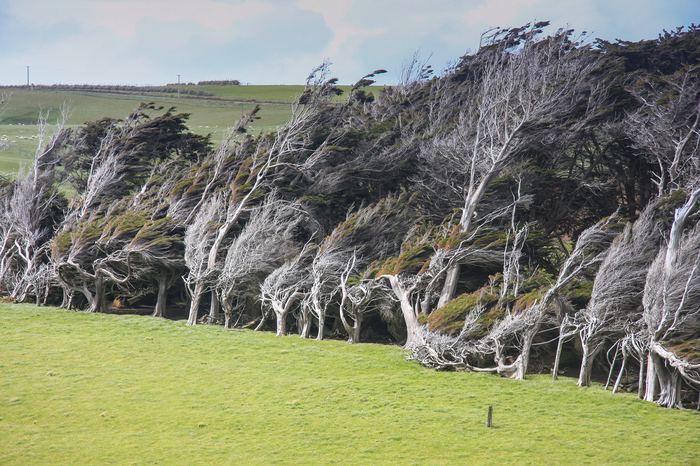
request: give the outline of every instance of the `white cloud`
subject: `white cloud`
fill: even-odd
[[[32,64],[39,82],[119,82],[154,83],[172,80],[175,72],[193,79],[206,79],[223,74],[253,82],[300,82],[311,68],[327,57],[334,63],[334,72],[346,83],[377,67],[390,68],[388,79],[395,79],[402,63],[417,49],[434,54],[433,64],[438,67],[477,46],[480,33],[492,26],[516,26],[532,20],[551,19],[554,26],[569,26],[611,39],[622,37],[633,40],[655,36],[661,29],[689,23],[700,16],[700,4],[691,0],[677,0],[666,3],[648,0],[332,0],[0,0],[0,67],[4,81],[23,82],[23,65]],[[3,20],[9,25],[3,33]]]
[[[12,2],[12,12],[17,19],[39,26],[46,26],[69,21],[92,33],[103,33],[112,35],[116,38],[135,38],[141,28],[156,24],[186,23],[206,31],[207,34],[229,37],[236,34],[236,26],[245,22],[264,19],[266,15],[273,15],[276,9],[275,4],[267,1],[249,0],[233,4],[214,0],[185,1],[181,0],[101,0],[97,1],[81,0],[66,1],[34,0],[30,2],[18,1]],[[181,33],[188,34],[186,29]]]

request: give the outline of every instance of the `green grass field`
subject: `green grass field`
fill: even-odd
[[[341,341],[315,341],[207,326],[187,327],[184,323],[137,316],[96,315],[34,306],[0,304],[0,464],[108,464],[329,463],[358,464],[430,463],[605,464],[698,464],[700,460],[700,416],[697,412],[664,410],[630,395],[613,396],[599,387],[580,389],[568,378],[553,382],[545,375],[518,382],[482,374],[433,372],[407,360],[399,347],[364,344],[351,346]],[[488,404],[494,405],[495,428],[487,429],[484,425]]]
[[[186,89],[204,91],[213,94],[218,97],[241,100],[279,102],[293,102],[303,91],[304,85],[242,85],[238,86],[220,85],[198,85],[194,86],[182,86]],[[347,89],[349,86],[342,86]]]

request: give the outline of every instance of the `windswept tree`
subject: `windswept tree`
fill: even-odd
[[[213,166],[201,194],[193,208],[186,210],[190,212],[184,220],[186,224],[190,223],[208,197],[225,176],[231,177],[244,160],[240,153],[245,152],[246,147],[250,142],[249,138],[241,142],[240,137],[248,132],[248,127],[255,119],[259,118],[257,115],[260,110],[260,106],[256,106],[249,112],[245,112],[234,126],[228,129],[220,145],[213,153],[211,159]],[[228,183],[233,180],[227,179]]]
[[[260,287],[267,276],[299,252],[304,239],[303,222],[308,220],[307,214],[298,203],[281,200],[274,192],[269,194],[263,203],[251,213],[250,218],[229,248],[217,284],[217,292],[225,310],[225,326],[229,328],[234,308],[234,301],[244,301],[248,298],[257,299]]]
[[[153,166],[163,161],[185,157],[189,150],[199,151],[208,143],[186,131],[187,114],[175,114],[172,108],[158,114],[162,109],[151,104],[144,104],[124,120],[109,120],[98,128],[85,128],[73,135],[75,150],[84,151],[86,172],[83,183],[77,177],[75,186],[79,191],[74,198],[59,231],[53,240],[51,257],[60,281],[69,294],[78,292],[84,295],[92,311],[105,311],[107,287],[111,284],[126,285],[129,277],[120,251],[134,236],[147,220],[146,210],[133,205],[140,189],[147,185]],[[70,151],[62,161],[71,161]]]
[[[60,153],[64,148],[67,135],[64,125],[67,118],[67,109],[64,107],[52,137],[48,136],[49,126],[47,122],[48,114],[40,114],[38,142],[32,166],[26,171],[20,171],[15,181],[7,187],[7,198],[2,209],[5,224],[0,241],[0,283],[4,282],[11,297],[15,300],[21,302],[26,300],[31,293],[38,298],[43,291],[39,285],[46,277],[50,241],[62,219],[65,201],[58,189],[60,178],[57,168],[60,162]]]
[[[578,386],[589,386],[591,381],[591,370],[596,356],[604,347],[604,343],[612,344],[625,337],[642,315],[642,295],[648,269],[658,251],[661,238],[661,219],[658,211],[660,207],[658,202],[650,204],[633,224],[628,224],[613,242],[601,264],[593,283],[591,298],[587,306],[576,315],[577,322],[576,327],[581,343],[582,351],[582,359],[578,382]]]
[[[261,137],[249,155],[241,145],[236,151],[241,161],[238,166],[236,175],[225,194],[217,197],[222,204],[221,208],[225,213],[207,253],[206,269],[201,276],[214,281],[221,266],[221,251],[235,226],[240,225],[243,216],[265,192],[270,190],[276,185],[276,181],[289,170],[304,164],[314,151],[313,129],[327,109],[327,105],[336,88],[333,80],[328,80],[326,74],[327,66],[322,66],[309,76],[305,90],[297,103],[293,106],[291,120],[270,136]],[[209,319],[215,321],[219,318],[219,300],[217,294],[212,294]],[[195,324],[198,311],[199,298],[193,298],[188,323]],[[193,293],[205,289],[204,283],[195,283]]]
[[[76,304],[74,298],[77,293],[82,294],[87,303],[88,309],[95,312],[104,310],[104,282],[97,282],[92,266],[100,257],[100,253],[94,246],[101,235],[105,219],[97,217],[83,220],[75,225],[69,230],[59,232],[52,241],[51,250],[52,261],[55,265],[59,279],[64,290],[66,307],[71,307]]]
[[[151,171],[152,166],[170,157],[182,156],[185,149],[191,149],[194,145],[199,151],[204,143],[197,137],[185,131],[188,114],[175,114],[172,108],[154,116],[149,115],[163,109],[152,104],[143,104],[124,120],[109,120],[99,134],[98,142],[88,146],[88,150],[94,149],[95,153],[89,153],[88,158],[89,162],[84,187],[77,198],[72,216],[82,219],[91,211],[105,208],[113,201],[131,193],[141,187]]]
[[[582,232],[569,256],[564,262],[555,280],[540,299],[514,319],[512,323],[503,326],[497,325],[495,333],[515,334],[519,336],[518,355],[511,367],[504,367],[503,360],[499,361],[499,372],[506,375],[511,374],[514,379],[523,379],[528,371],[531,351],[535,337],[539,334],[550,313],[551,308],[561,296],[562,289],[586,272],[595,271],[603,260],[606,252],[617,232],[615,227],[617,219],[614,215],[600,221]],[[512,333],[512,326],[516,328]]]
[[[519,181],[515,193],[510,192],[506,201],[499,194],[490,200],[488,209],[474,221],[473,227],[465,234],[453,222],[453,216],[449,215],[441,225],[430,227],[414,227],[404,241],[399,256],[386,262],[378,273],[381,278],[388,280],[392,291],[400,306],[407,330],[411,328],[406,345],[409,349],[425,344],[424,332],[418,322],[418,314],[428,315],[433,311],[432,303],[445,274],[457,264],[476,270],[505,270],[506,284],[519,282],[518,277],[512,277],[512,273],[519,268],[519,258],[513,263],[513,257],[519,255],[522,249],[524,231],[514,230],[510,253],[504,255],[504,245],[507,250],[511,233],[501,236],[498,228],[509,218],[513,224],[515,208],[528,206],[532,200],[531,196],[521,194]],[[504,258],[507,258],[507,265],[504,269]]]
[[[378,279],[388,281],[390,289],[398,303],[406,331],[405,349],[413,349],[425,342],[419,317],[423,311],[424,298],[434,286],[442,268],[443,257],[440,251],[435,251],[429,246],[431,242],[430,233],[419,228],[414,228],[408,232],[397,257],[386,261],[382,264],[377,272]]]
[[[345,263],[347,251],[338,245],[340,236],[336,234],[337,229],[325,238],[318,247],[310,267],[310,285],[302,305],[305,309],[304,319],[301,323],[301,336],[307,339],[310,328],[309,316],[313,315],[316,319],[318,329],[316,339],[321,341],[324,337],[326,317],[334,303],[338,290],[338,284],[342,269]]]
[[[348,298],[348,280],[352,274],[368,275],[370,263],[382,261],[398,253],[402,239],[409,228],[414,216],[411,210],[412,200],[408,192],[397,195],[388,196],[373,204],[351,213],[328,234],[318,247],[310,268],[311,284],[304,302],[317,320],[319,328],[317,338],[322,339],[326,316],[331,308],[339,298],[343,307],[341,321],[348,325],[349,336],[359,336],[363,310],[357,308],[352,312],[355,316],[353,325],[349,326],[349,307],[352,303]]]
[[[128,262],[130,271],[134,278],[145,284],[153,286],[156,294],[156,301],[153,314],[154,317],[166,317],[168,291],[172,284],[179,280],[185,266],[183,255],[184,251],[184,233],[181,226],[168,217],[146,221],[134,236],[122,249],[121,255],[124,261]]]
[[[221,200],[218,195],[214,195],[204,204],[191,224],[186,229],[184,238],[185,250],[184,256],[187,272],[183,277],[191,299],[188,325],[194,325],[197,321],[201,298],[205,292],[213,289],[213,281],[209,275],[207,264],[208,254],[213,244],[217,230],[224,217]]]
[[[362,324],[367,315],[382,308],[392,307],[393,300],[385,283],[381,280],[359,278],[355,284],[350,281],[358,271],[360,261],[357,256],[357,252],[353,251],[352,255],[348,260],[341,274],[339,282],[340,291],[339,316],[343,326],[347,334],[349,343],[359,343],[361,339]]]
[[[528,371],[531,352],[536,337],[541,333],[543,324],[553,320],[552,308],[560,304],[559,299],[564,288],[583,273],[595,269],[602,260],[608,247],[615,235],[615,225],[616,219],[613,217],[604,219],[590,227],[581,234],[571,252],[563,263],[556,278],[528,305],[521,309],[507,309],[483,336],[475,339],[473,335],[479,335],[483,316],[487,310],[480,301],[466,315],[463,327],[458,338],[424,332],[422,343],[414,348],[413,357],[425,365],[439,368],[454,367],[483,372],[492,372],[517,379],[523,379]],[[496,365],[484,365],[484,358],[491,354]],[[504,306],[500,300],[495,306]]]
[[[639,79],[631,91],[642,105],[637,111],[628,115],[627,130],[637,148],[641,151],[657,165],[655,180],[659,196],[684,187],[688,180],[697,174],[700,169],[700,161],[698,155],[698,142],[700,135],[700,70],[697,66],[690,66],[662,79]]]
[[[649,270],[644,293],[644,321],[647,326],[649,354],[647,369],[645,399],[649,401],[655,401],[666,407],[682,407],[681,394],[681,381],[684,380],[696,387],[700,386],[700,361],[696,355],[698,338],[700,330],[700,224],[687,228],[689,217],[697,211],[700,198],[700,185],[692,191],[683,205],[676,210],[667,245],[662,249]]]
[[[426,188],[431,197],[460,209],[459,228],[462,233],[469,233],[473,226],[473,219],[490,185],[526,153],[562,131],[564,126],[581,124],[600,91],[592,85],[595,81],[591,75],[596,63],[588,48],[573,40],[570,31],[560,30],[554,35],[539,39],[542,23],[513,30],[498,30],[487,37],[476,55],[463,60],[468,73],[474,81],[453,130],[445,134],[438,134],[421,150]],[[457,261],[448,269],[437,306],[442,307],[454,296],[460,273],[460,265]],[[551,131],[555,123],[557,131]]]
[[[699,307],[696,298],[700,290],[700,283],[697,279],[697,234],[693,226],[696,222],[694,215],[700,195],[700,97],[699,89],[700,70],[692,65],[660,80],[644,79],[637,83],[635,94],[642,105],[638,112],[629,115],[630,133],[639,149],[657,162],[658,168],[656,182],[659,194],[672,200],[684,199],[683,204],[675,208],[666,246],[661,249],[648,273],[644,290],[644,305],[643,318],[646,328],[645,346],[648,350],[644,399],[670,407],[681,406],[680,391],[681,378],[697,386],[700,381],[697,372],[699,366],[668,348],[673,347],[674,338],[691,339],[697,336]]]
[[[310,284],[310,275],[309,271],[310,263],[314,256],[314,244],[308,241],[302,248],[300,252],[270,273],[260,286],[260,299],[263,310],[270,307],[276,318],[276,334],[281,337],[287,334],[287,320],[295,305],[299,306],[305,297]],[[301,319],[307,321],[309,319]]]

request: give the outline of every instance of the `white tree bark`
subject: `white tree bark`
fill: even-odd
[[[166,317],[167,304],[168,280],[165,275],[161,275],[158,279],[157,284],[157,297],[156,304],[154,308],[153,317]]]
[[[415,288],[416,284],[408,284],[402,283],[401,279],[394,275],[386,275],[382,277],[388,280],[392,290],[399,302],[401,312],[406,326],[407,338],[403,348],[412,349],[425,342],[422,333],[416,310],[416,306],[411,302],[411,296]]]

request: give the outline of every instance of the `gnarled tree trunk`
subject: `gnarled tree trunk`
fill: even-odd
[[[513,378],[517,380],[523,380],[527,372],[529,364],[529,360],[533,341],[539,327],[539,324],[538,326],[525,334],[521,353],[516,362],[516,370]]]
[[[271,305],[276,317],[276,336],[282,336],[286,335],[286,323],[287,317],[293,306],[303,295],[301,292],[294,292],[286,301],[283,306],[281,301],[272,301]]]
[[[64,285],[61,286],[62,292],[62,301],[60,305],[61,308],[64,308],[69,309],[70,307],[72,292],[69,288]]]
[[[221,311],[221,304],[217,295],[214,291],[211,295],[211,300],[209,314],[209,323],[216,323],[220,321]]]
[[[645,355],[640,353],[640,365],[638,377],[638,398],[643,399],[644,395],[644,385],[645,363]]]
[[[621,384],[621,382],[624,372],[626,368],[627,358],[627,353],[624,349],[623,351],[622,358],[622,363],[617,377],[612,390],[612,393],[615,394],[619,388]]]
[[[285,336],[286,334],[286,317],[287,317],[286,313],[280,312],[276,312],[276,335],[279,336]]]
[[[325,314],[325,310],[323,310],[319,313],[318,318],[318,331],[317,335],[316,340],[323,340],[324,336],[325,320],[326,315]]]
[[[384,276],[388,279],[393,292],[399,301],[402,314],[406,326],[407,338],[404,347],[408,349],[414,348],[424,342],[421,332],[421,327],[412,304],[409,297],[410,291],[404,289],[397,276],[392,275]]]
[[[345,330],[348,335],[348,343],[359,343],[360,339],[362,319],[362,313],[357,313],[352,322],[350,322],[346,319],[342,319],[342,323]]]
[[[86,296],[90,304],[89,312],[105,312],[106,307],[105,298],[106,287],[104,278],[98,273],[94,281],[95,291],[94,295],[88,293]],[[83,288],[87,290],[87,286]]]
[[[644,394],[644,400],[647,401],[652,402],[656,399],[657,385],[657,376],[656,365],[658,357],[654,357],[653,352],[654,351],[650,351],[647,357],[646,380],[646,386]]]
[[[583,351],[579,376],[577,383],[578,387],[588,387],[591,383],[591,373],[594,360],[598,353],[601,346],[599,345],[592,349],[589,344],[585,343],[582,345]]]
[[[204,286],[200,280],[195,285],[191,298],[189,314],[188,318],[187,325],[196,325],[197,321],[199,308],[203,292]]]
[[[306,306],[302,306],[299,314],[297,323],[299,332],[301,338],[309,338],[311,326],[310,310]]]
[[[167,300],[167,279],[164,275],[158,278],[158,288],[157,299],[153,314],[151,314],[155,317],[165,317],[166,308]]]
[[[303,338],[309,338],[311,323],[309,319],[302,320],[302,324],[300,332],[300,337]]]
[[[557,347],[555,355],[555,359],[552,370],[552,376],[553,380],[557,380],[558,376],[559,368],[560,364],[561,354],[563,347],[564,339],[562,334],[560,333],[558,340]]]
[[[659,392],[657,403],[662,406],[670,408],[682,408],[681,393],[681,380],[680,375],[676,369],[668,365],[663,358],[658,355],[652,350],[650,353],[650,357],[653,363],[648,365],[653,368],[655,375],[655,382],[658,382]],[[654,390],[648,391],[645,397],[646,401],[654,401],[656,393],[656,383],[654,383]]]
[[[437,307],[438,309],[444,306],[452,299],[455,294],[460,274],[461,268],[460,264],[455,264],[447,270],[446,275],[445,281],[439,298]]]
[[[361,330],[362,320],[362,314],[359,312],[355,318],[350,334],[349,332],[350,337],[349,342],[352,343],[359,343],[360,341]]]

